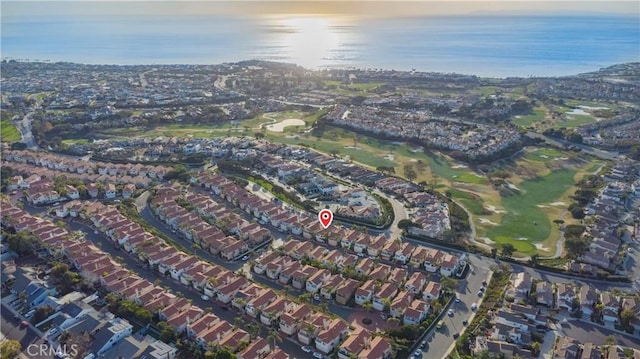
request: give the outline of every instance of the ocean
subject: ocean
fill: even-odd
[[[3,16],[1,27],[2,58],[61,61],[97,64],[214,64],[254,59],[287,62],[315,69],[343,67],[375,68],[471,74],[495,77],[560,76],[592,71],[617,63],[640,61],[640,27],[638,16],[446,16],[389,18],[370,19],[337,15],[278,15],[256,16],[187,15],[173,16],[92,15],[88,16],[40,16],[16,18]]]

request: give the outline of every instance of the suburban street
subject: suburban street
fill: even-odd
[[[423,358],[445,358],[449,353],[455,341],[453,337],[454,333],[462,334],[466,328],[463,324],[464,319],[471,322],[475,313],[471,309],[471,304],[476,303],[479,305],[482,299],[477,294],[485,280],[488,282],[491,274],[488,270],[476,270],[474,271],[469,271],[469,275],[465,278],[458,281],[457,295],[460,299],[460,304],[453,301],[449,307],[442,310],[445,312],[442,319],[445,325],[439,330],[434,326],[426,335],[427,345],[423,351]],[[449,308],[454,311],[454,316],[450,317],[446,313]]]
[[[22,354],[18,357],[23,358],[38,359],[53,358],[53,355],[48,355],[47,345],[43,341],[41,336],[32,325],[21,329],[20,324],[23,319],[14,319],[15,312],[9,308],[3,301],[1,307],[0,326],[3,336],[2,341],[6,339],[16,340],[20,342],[22,350]],[[41,354],[40,352],[40,348],[45,348]],[[28,356],[24,354],[29,350]]]
[[[601,326],[589,322],[584,320],[580,320],[569,317],[567,323],[559,323],[556,325],[558,334],[574,338],[583,343],[591,342],[597,345],[602,345],[606,344],[606,339],[609,335],[613,337],[617,345],[633,348],[640,348],[640,338],[617,331],[610,330]]]

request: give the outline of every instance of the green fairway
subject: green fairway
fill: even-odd
[[[541,148],[534,151],[528,152],[524,155],[524,158],[531,161],[542,162],[546,162],[554,159],[555,158],[559,158],[563,157],[563,153],[557,150],[549,148]]]
[[[568,120],[558,122],[556,126],[557,127],[573,128],[596,121],[596,118],[590,115],[568,115]]]
[[[537,251],[534,243],[546,240],[551,232],[551,222],[548,217],[538,205],[544,204],[558,200],[574,183],[575,170],[560,170],[538,178],[520,183],[521,194],[513,195],[503,198],[502,203],[506,212],[499,225],[488,230],[487,236],[499,244],[510,243],[514,245],[518,252],[526,254],[533,254]]]
[[[292,145],[304,145],[327,154],[337,151],[337,155],[341,156],[348,155],[352,160],[374,168],[382,166],[390,167],[394,167],[395,163],[377,155],[372,152],[365,149],[347,148],[344,146],[351,147],[346,141],[323,139],[318,140],[312,137],[290,136],[280,136],[267,133],[266,138],[272,141]]]
[[[476,195],[472,193],[455,189],[450,189],[451,194],[455,199],[460,201],[472,214],[477,215],[482,215],[486,214],[484,207],[484,203],[483,199]]]
[[[546,115],[546,110],[542,107],[538,107],[533,110],[534,113],[530,115],[521,115],[513,118],[511,122],[519,126],[526,127],[533,125],[533,124],[544,120]]]
[[[10,120],[2,120],[0,123],[0,136],[2,141],[7,143],[19,141],[22,137],[16,127],[12,124]]]

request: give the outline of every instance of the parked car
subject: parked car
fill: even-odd
[[[317,359],[324,359],[324,355],[321,353],[317,352],[313,352],[313,357]]]
[[[476,303],[472,303],[471,308],[471,310],[475,311],[476,309],[477,311],[477,305]]]
[[[312,348],[309,346],[303,346],[302,345],[301,350],[306,353],[310,353],[312,352]]]
[[[453,334],[453,338],[456,339],[459,337],[459,332],[458,334],[457,332]]]
[[[447,313],[449,317],[450,315],[450,317],[454,316],[454,311],[451,309],[449,309]]]
[[[48,335],[51,336],[55,335],[58,331],[58,329],[54,327],[55,328],[51,328],[48,332]]]
[[[30,311],[25,314],[25,318],[29,319],[32,318],[36,311],[37,310],[32,310]]]
[[[206,295],[202,294],[204,295],[201,295],[201,299],[206,301],[210,300],[210,297]]]

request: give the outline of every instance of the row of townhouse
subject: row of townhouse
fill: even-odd
[[[85,161],[81,159],[72,157],[53,154],[45,152],[38,152],[27,150],[8,150],[3,153],[4,161],[29,164],[54,170],[66,173],[107,175],[120,177],[125,176],[141,176],[153,179],[162,180],[167,173],[172,169],[168,167],[138,164],[115,164],[103,162]]]
[[[618,230],[625,225],[619,220],[626,211],[624,198],[633,195],[633,183],[637,177],[631,174],[637,173],[637,169],[627,161],[617,161],[612,169],[610,174],[605,177],[606,185],[598,192],[598,196],[585,208],[585,214],[595,219],[588,225],[588,233],[593,238],[587,251],[579,257],[578,261],[608,270],[613,272],[622,262],[625,256],[620,254],[622,239]]]
[[[610,292],[600,292],[591,286],[585,285],[577,287],[570,284],[558,283],[556,289],[556,308],[569,311],[580,310],[584,318],[589,318],[597,312],[597,306],[601,305],[602,310],[599,312],[605,322],[616,323],[621,323],[621,313],[626,310],[632,311],[633,315],[630,323],[634,330],[640,330],[640,303],[636,298],[630,297],[619,297]]]
[[[184,332],[188,326],[195,324],[204,315],[204,311],[200,308],[191,304],[184,298],[179,297],[125,269],[99,248],[82,240],[75,240],[63,229],[50,222],[32,216],[12,205],[3,203],[2,214],[3,224],[12,226],[18,230],[28,230],[41,240],[52,255],[66,257],[83,278],[93,283],[100,284],[107,290],[118,294],[121,298],[133,301],[142,306],[153,313],[157,313],[160,319],[165,321],[179,332]],[[208,331],[190,331],[191,336],[197,340],[205,347],[212,343],[223,343],[236,351],[240,345],[240,340],[249,340],[249,334],[239,329],[222,333],[217,336],[208,335]],[[239,341],[231,338],[241,333],[242,337]],[[10,222],[5,222],[5,218],[11,218]],[[230,329],[231,324],[225,322]]]
[[[562,336],[556,341],[551,358],[554,359],[640,359],[640,350],[636,349],[626,348],[618,345],[608,346],[610,345],[600,346],[590,342],[582,343],[576,339],[566,336]]]
[[[480,125],[470,126],[442,119],[433,119],[423,113],[408,113],[400,111],[391,112],[382,110],[376,107],[354,106],[339,106],[335,107],[326,118],[339,125],[387,136],[410,139],[419,139],[439,148],[466,152],[471,158],[490,155],[499,151],[511,145],[521,139],[516,127],[508,127],[500,128]],[[398,126],[399,122],[403,126]]]
[[[163,274],[169,274],[186,286],[190,286],[221,303],[233,306],[260,320],[264,325],[273,325],[280,316],[280,311],[272,311],[273,307],[269,308],[277,300],[281,303],[288,302],[285,298],[276,296],[273,290],[260,287],[245,278],[218,266],[203,262],[192,256],[179,251],[159,241],[136,247],[135,253],[151,267],[156,269]],[[203,316],[203,312],[198,308],[194,308],[181,298],[169,302],[165,296],[144,304],[151,307],[157,306],[161,309],[158,314],[180,332],[189,330],[189,323],[196,321]],[[247,338],[246,332],[228,331],[229,323],[218,326],[207,328],[207,332],[203,334],[194,336],[203,346],[212,341],[234,348]],[[94,209],[88,212],[97,214],[98,218],[114,218],[114,223],[102,227],[111,238],[122,226],[130,226],[121,223],[119,214],[110,212],[109,207],[103,205],[101,209],[94,203]],[[315,340],[317,349],[328,354],[342,338],[333,337],[330,341],[322,342],[322,329],[309,337]],[[123,274],[118,280],[126,284],[129,280]],[[122,247],[133,253],[133,249],[124,242]],[[132,227],[126,227],[125,232]],[[100,220],[100,225],[105,225]]]
[[[197,244],[202,248],[212,253],[228,260],[232,260],[247,252],[251,246],[263,243],[269,239],[269,231],[243,219],[239,215],[227,210],[224,206],[217,203],[207,196],[193,193],[189,193],[183,197],[180,191],[171,187],[163,187],[158,189],[156,195],[151,202],[151,206],[158,218],[173,230],[178,232],[187,239]],[[210,224],[202,218],[206,218],[211,222],[215,222],[220,227],[224,226],[227,231],[236,236],[227,236],[222,229]],[[184,201],[194,208],[189,210],[181,205],[178,201]]]
[[[337,225],[324,229],[315,217],[302,213],[292,213],[273,203],[261,199],[224,177],[216,174],[205,174],[198,178],[198,182],[204,187],[247,212],[264,223],[269,223],[280,230],[286,232],[325,243],[331,246],[340,246],[371,257],[380,257],[386,260],[394,260],[433,272],[439,270],[443,276],[451,276],[461,267],[465,264],[463,259],[440,251],[410,244],[391,241],[382,235],[373,236]]]
[[[441,293],[441,284],[429,281],[427,275],[418,271],[409,276],[405,268],[393,268],[386,264],[377,264],[370,258],[360,258],[351,254],[345,255],[335,249],[329,250],[322,247],[312,247],[311,243],[292,240],[285,244],[282,254],[275,251],[267,252],[255,260],[253,271],[284,285],[290,285],[296,289],[319,295],[328,300],[334,299],[339,304],[346,305],[352,301],[356,304],[363,305],[369,301],[376,310],[390,312],[392,316],[403,319],[408,324],[421,322],[429,312],[431,301],[438,299]],[[341,270],[352,267],[356,274],[368,278],[364,283],[340,274],[335,274],[327,268]],[[321,268],[300,264],[303,258],[321,264]],[[301,247],[307,248],[306,255],[300,252]]]

